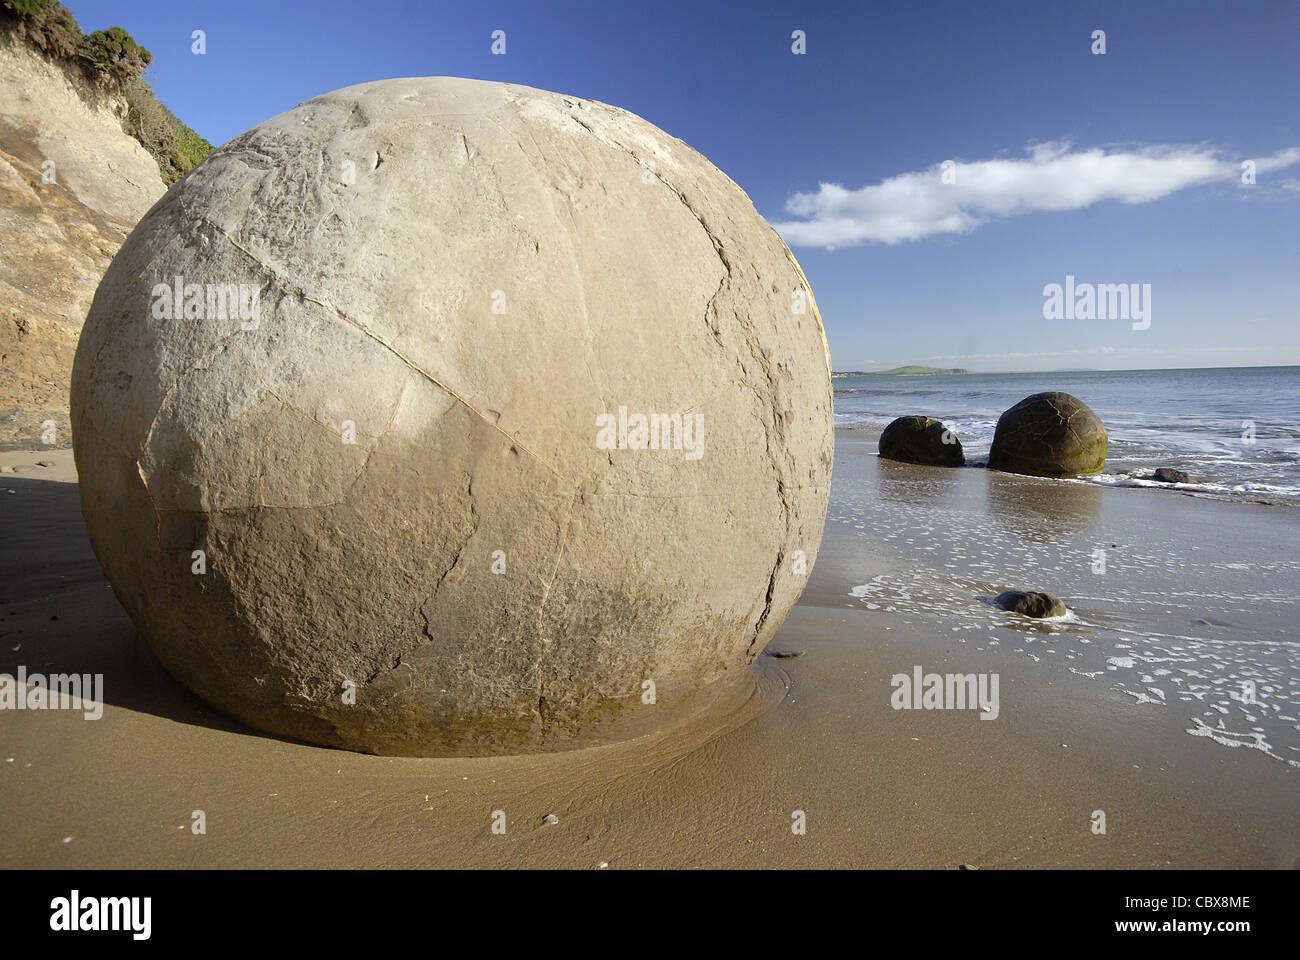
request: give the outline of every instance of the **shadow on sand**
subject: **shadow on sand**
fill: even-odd
[[[32,673],[103,674],[102,694],[104,703],[180,722],[263,739],[293,741],[256,731],[211,709],[169,676],[140,637],[104,577],[87,538],[76,484],[5,475],[0,481],[0,672],[14,677],[20,665]]]

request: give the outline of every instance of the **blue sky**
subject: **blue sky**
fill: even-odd
[[[1300,363],[1300,2],[1123,2],[789,3],[569,2],[213,2],[64,0],[86,30],[122,25],[155,54],[149,77],[163,102],[215,145],[317,94],[359,82],[397,76],[450,75],[524,83],[627,108],[691,144],[735,180],[790,242],[819,300],[836,370],[877,368],[912,362],[986,370],[1110,369]],[[1150,327],[1135,331],[1128,319],[1045,320],[1044,287],[1069,276],[1081,284],[1150,284]],[[1240,183],[1240,161],[1256,161],[1256,184]],[[491,33],[506,30],[506,55],[491,54]],[[194,29],[206,31],[206,54],[190,53]],[[806,32],[806,54],[791,53],[795,29]],[[1105,30],[1106,54],[1092,53],[1096,29]],[[941,181],[947,159],[955,183]]]

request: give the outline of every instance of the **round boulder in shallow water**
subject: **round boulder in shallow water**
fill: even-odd
[[[316,743],[387,754],[472,755],[568,748],[653,727],[722,679],[742,679],[801,593],[821,539],[834,449],[829,358],[813,296],[793,255],[736,184],[690,147],[630,113],[596,102],[503,83],[430,77],[373,82],[320,96],[237,137],[173,187],[130,235],[100,285],[77,350],[71,405],[83,510],[93,547],[118,597],[166,670],[210,704],[258,729]],[[811,309],[790,310],[796,293]]]
[[[1007,472],[1044,477],[1066,477],[1099,472],[1104,466],[1108,442],[1107,432],[1100,418],[1080,400],[1063,392],[1046,392],[1029,396],[1003,413],[997,424],[988,462],[990,468]]]
[[[959,439],[938,420],[922,416],[908,416],[895,419],[883,431],[879,440],[879,454],[882,458],[914,464],[956,467],[964,465],[965,459]]]
[[[1000,593],[992,603],[1006,611],[1018,613],[1027,617],[1038,619],[1063,616],[1067,611],[1066,605],[1060,600],[1047,593],[1032,591],[1011,591]]]

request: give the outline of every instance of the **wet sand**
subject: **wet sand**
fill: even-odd
[[[55,460],[59,466],[0,476],[0,669],[104,673],[106,706],[99,721],[71,711],[0,711],[0,867],[936,867],[1292,867],[1300,856],[1299,770],[1287,763],[1282,720],[1267,732],[1274,756],[1188,735],[1189,716],[1214,698],[1181,703],[1151,704],[1128,693],[1127,667],[1090,678],[1095,664],[1067,651],[1106,646],[1134,633],[1173,634],[1193,603],[1156,609],[1143,583],[1179,585],[1164,568],[1116,578],[1111,600],[1081,600],[1078,543],[1133,543],[1143,530],[1184,535],[1222,556],[1295,543],[1296,515],[1286,508],[1202,502],[1160,491],[1091,488],[1074,493],[1015,478],[993,487],[987,471],[882,470],[868,437],[839,436],[830,520],[810,587],[764,656],[710,717],[634,741],[557,755],[474,759],[381,758],[290,743],[252,732],[204,707],[159,670],[104,581],[85,538],[69,452],[4,453],[0,465]],[[889,678],[916,663],[928,670],[1000,673],[1000,716],[983,722],[974,710],[894,711]],[[1080,614],[1081,624],[988,626],[977,618],[999,615],[973,597],[1000,582],[1013,586],[1034,569]],[[1282,637],[1259,667],[1295,677],[1295,610],[1261,599],[1259,620],[1231,613],[1229,626],[1182,631],[1202,643]],[[1288,569],[1229,571],[1261,596],[1299,590]],[[1217,610],[1236,587],[1193,581]],[[190,832],[195,809],[206,814],[206,836]],[[904,574],[936,595],[899,590]],[[807,834],[790,831],[795,810],[806,813]],[[1094,835],[1090,816],[1106,812],[1107,833]],[[506,835],[491,832],[495,810],[505,810]],[[915,523],[937,532],[906,544]],[[860,598],[851,589],[885,577]],[[1064,551],[1054,571],[1050,550]]]

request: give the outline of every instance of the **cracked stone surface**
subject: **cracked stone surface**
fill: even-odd
[[[1051,477],[1066,477],[1098,472],[1103,469],[1108,446],[1108,434],[1100,418],[1078,398],[1062,392],[1046,392],[1029,396],[1005,411],[999,419],[990,451],[988,464],[990,468],[1020,474]]]
[[[366,83],[316,98],[239,136],[169,191],[128,238],[100,287],[78,346],[71,393],[75,452],[90,539],[117,596],[167,670],[210,704],[258,729],[311,742],[394,755],[472,755],[572,748],[657,727],[720,683],[738,680],[785,619],[817,557],[834,453],[829,356],[814,299],[796,260],[739,187],[686,144],[617,107],[512,85],[440,77]],[[259,292],[260,322],[250,330],[237,318],[156,319],[153,289],[182,276],[187,284],[250,284]],[[599,448],[597,416],[631,413],[703,415],[703,451]],[[206,573],[192,573],[193,550],[206,552]]]

